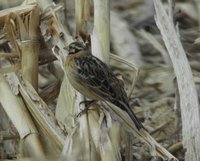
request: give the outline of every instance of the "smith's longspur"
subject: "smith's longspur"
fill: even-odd
[[[138,129],[144,128],[142,124],[138,119],[131,109],[128,102],[128,98],[125,92],[124,88],[122,84],[114,74],[108,66],[99,59],[97,57],[93,56],[90,50],[84,43],[78,41],[70,44],[68,47],[69,54],[68,54],[65,66],[67,76],[72,86],[78,91],[86,97],[93,100],[97,100],[106,101],[110,102],[126,112],[132,120],[137,128]]]

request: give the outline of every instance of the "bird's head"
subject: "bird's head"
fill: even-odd
[[[83,42],[82,42],[76,41],[78,42],[74,42],[70,44],[69,45],[67,48],[67,49],[69,53],[70,54],[74,54],[80,51],[85,50],[87,49]]]

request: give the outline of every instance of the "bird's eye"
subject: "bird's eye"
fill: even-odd
[[[85,49],[85,47],[83,43],[75,42],[73,44],[72,42],[69,46],[69,54],[73,54]]]

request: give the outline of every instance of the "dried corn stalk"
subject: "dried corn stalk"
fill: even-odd
[[[177,79],[178,86],[180,97],[180,102],[182,119],[183,133],[183,146],[187,149],[185,157],[186,161],[195,161],[200,160],[200,153],[199,155],[200,147],[200,119],[200,115],[198,98],[197,93],[194,82],[192,76],[192,72],[190,67],[184,50],[182,45],[180,41],[178,32],[175,28],[173,22],[172,5],[172,1],[170,0],[168,12],[169,14],[166,13],[162,4],[159,0],[158,1],[154,0],[154,4],[156,12],[156,22],[159,29],[161,33],[172,62]]]
[[[38,89],[37,81],[38,67],[38,36],[40,36],[37,32],[39,27],[45,43],[52,47],[52,51],[60,62],[60,66],[64,70],[65,57],[66,52],[63,48],[72,41],[72,39],[67,29],[63,24],[61,19],[60,12],[64,6],[52,4],[47,1],[43,1],[37,4],[29,5],[26,0],[22,6],[15,9],[18,11],[14,13],[7,11],[0,17],[0,22],[6,22],[5,30],[5,34],[0,37],[3,43],[5,43],[9,41],[13,50],[8,57],[5,53],[1,54],[3,58],[10,57],[17,57],[21,68],[22,78],[18,71],[12,79],[17,80],[16,84],[19,89],[15,87],[16,90],[22,95],[17,97],[22,97],[28,110],[33,117],[36,124],[41,135],[41,139],[45,148],[49,154],[53,153],[58,156],[58,154],[62,149],[62,154],[67,157],[61,159],[77,159],[81,158],[83,160],[121,160],[119,153],[120,145],[120,137],[119,124],[112,123],[109,113],[98,105],[97,111],[93,111],[88,114],[83,116],[77,120],[74,116],[76,114],[80,111],[78,103],[83,99],[80,95],[76,94],[75,90],[71,87],[66,77],[64,77],[57,103],[56,112],[57,120],[45,102],[40,97],[37,91]],[[98,46],[105,61],[108,62],[109,58],[109,1],[105,0],[100,5],[100,1],[95,1],[94,28],[92,43],[92,48]],[[112,109],[123,121],[130,131],[143,140],[150,146],[154,154],[160,156],[165,159],[175,158],[161,146],[145,131],[138,131],[127,116],[117,108],[116,109],[112,107]],[[84,7],[79,6],[80,9],[77,13],[77,27],[76,32],[86,27],[81,25],[89,18],[89,1],[85,0],[80,4],[84,4]],[[33,154],[33,156],[43,156],[42,148],[38,147],[41,154]],[[40,27],[39,24],[39,11],[38,6],[42,12],[40,16]],[[36,146],[30,143],[33,150]],[[106,115],[107,123],[104,122],[104,118]],[[102,22],[102,18],[107,21],[106,23]],[[13,72],[13,67],[9,69]],[[64,141],[66,133],[68,135]],[[3,76],[2,78],[3,82],[5,82]],[[104,23],[104,27],[100,26]],[[13,61],[9,61],[11,65]],[[62,125],[58,120],[62,121]],[[4,19],[7,15],[7,20]],[[32,54],[27,54],[28,51]],[[16,120],[12,118],[13,122]]]

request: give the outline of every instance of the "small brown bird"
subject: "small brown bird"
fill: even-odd
[[[66,71],[69,81],[74,88],[86,97],[90,99],[95,100],[107,101],[112,103],[121,109],[127,112],[129,116],[132,120],[137,128],[138,129],[145,128],[130,108],[128,101],[128,99],[123,86],[121,82],[117,78],[108,66],[99,59],[92,55],[91,51],[81,42],[77,41],[70,44],[68,47],[69,54],[68,54],[65,66]]]

